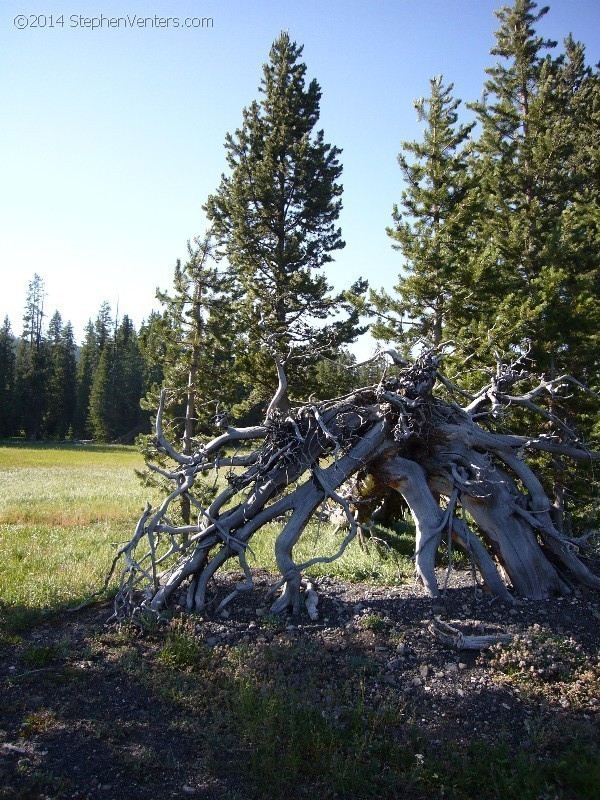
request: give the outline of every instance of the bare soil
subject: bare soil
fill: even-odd
[[[454,572],[445,596],[431,600],[418,585],[379,587],[324,578],[318,582],[320,620],[312,622],[305,611],[299,618],[270,616],[267,592],[274,579],[265,572],[256,573],[256,590],[239,596],[219,618],[200,618],[162,630],[137,631],[105,625],[112,609],[107,602],[55,618],[4,644],[0,651],[0,798],[152,800],[187,796],[207,800],[261,797],[265,792],[252,750],[260,735],[252,732],[252,705],[240,712],[241,728],[227,711],[227,693],[244,698],[244,687],[255,687],[257,698],[278,696],[319,714],[341,735],[355,725],[359,706],[366,729],[379,719],[396,746],[404,740],[417,761],[454,750],[458,753],[473,743],[505,744],[511,754],[545,746],[548,759],[561,754],[556,732],[582,728],[597,733],[600,705],[597,676],[600,635],[600,597],[594,592],[576,592],[567,598],[539,602],[519,601],[514,607],[474,591],[468,573]],[[544,681],[532,660],[531,680],[516,679],[499,670],[488,656],[443,647],[432,635],[428,626],[436,616],[471,634],[506,633],[525,636],[536,623],[543,634],[575,640],[585,661],[563,681]],[[320,784],[307,765],[294,789],[272,790],[270,796],[301,797],[317,789],[320,797],[361,797],[363,790],[339,792]],[[420,791],[417,781],[408,793],[396,787],[402,797],[446,797],[442,788],[429,784]],[[180,645],[196,638],[198,645],[198,667]],[[222,598],[239,576],[232,573],[220,578],[219,594]],[[548,797],[583,797],[564,788],[551,790]],[[552,731],[541,744],[540,731]]]

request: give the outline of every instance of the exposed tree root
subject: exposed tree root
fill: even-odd
[[[587,462],[600,456],[586,448],[569,428],[539,404],[544,391],[556,391],[571,378],[544,381],[520,395],[511,394],[515,386],[527,384],[529,377],[523,370],[500,365],[492,383],[474,395],[455,388],[439,371],[439,359],[432,351],[408,365],[393,351],[384,351],[394,361],[396,374],[344,397],[289,409],[282,364],[277,364],[280,383],[263,425],[240,429],[231,427],[187,456],[165,440],[162,428],[163,393],[156,423],[156,446],[175,461],[172,471],[157,470],[174,488],[157,509],[146,508],[131,540],[118,554],[123,565],[115,609],[119,617],[144,609],[159,613],[183,593],[188,611],[201,611],[211,604],[218,611],[254,585],[247,558],[252,537],[264,524],[285,519],[275,545],[281,592],[271,611],[299,613],[303,598],[311,618],[316,618],[318,599],[313,585],[302,583],[302,572],[317,562],[329,562],[338,557],[363,527],[370,527],[386,495],[398,491],[410,510],[416,527],[415,571],[432,597],[439,593],[434,562],[443,537],[466,551],[487,589],[509,601],[508,583],[513,591],[536,600],[569,591],[572,581],[599,589],[600,579],[579,559],[587,540],[568,537],[554,524],[550,501],[533,466],[525,460],[526,454],[544,451]],[[346,523],[336,552],[297,565],[292,552],[306,526],[324,503],[337,506]],[[556,434],[529,438],[495,430],[498,411],[521,406],[555,424]],[[209,587],[218,570],[231,558],[238,560],[247,581],[216,603],[209,596]],[[212,501],[203,499],[203,477],[212,472],[226,472],[228,484]],[[194,524],[181,525],[170,518],[183,496],[198,516]],[[464,409],[447,396],[448,391],[470,401]],[[252,452],[230,451],[250,442]]]
[[[459,650],[469,650],[480,651],[501,642],[508,642],[512,640],[513,636],[509,634],[467,635],[463,634],[460,630],[437,618],[430,624],[429,629],[433,636],[441,643]]]

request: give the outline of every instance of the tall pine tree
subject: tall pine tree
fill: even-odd
[[[321,268],[332,260],[332,253],[344,247],[340,230],[336,225],[340,212],[342,187],[338,182],[342,169],[338,159],[341,151],[325,142],[323,130],[315,130],[320,114],[321,89],[315,79],[306,86],[306,65],[300,61],[303,48],[290,40],[289,34],[283,32],[271,47],[269,63],[265,65],[259,91],[262,97],[243,110],[243,124],[233,135],[227,134],[225,145],[230,176],[223,176],[218,191],[208,198],[205,208],[216,237],[244,291],[244,301],[238,310],[248,334],[248,349],[244,369],[255,389],[255,400],[271,396],[277,379],[272,360],[264,353],[265,330],[271,335],[270,342],[281,360],[289,360],[290,350],[308,360],[319,350],[332,350],[356,336],[357,317],[353,311],[347,320],[327,324],[326,320],[341,309],[342,296],[334,297]],[[303,390],[301,375],[291,367],[289,376],[292,389]]]
[[[16,407],[18,415],[18,428],[23,430],[27,438],[35,440],[41,437],[43,429],[43,420],[47,405],[47,353],[43,333],[45,288],[43,279],[36,273],[28,287],[23,322],[23,332],[17,354],[16,373]]]
[[[85,329],[85,333],[79,356],[77,367],[77,397],[74,429],[77,436],[81,438],[92,437],[92,432],[89,422],[89,406],[91,390],[99,359],[99,355],[93,323],[90,319]]]
[[[8,316],[6,316],[0,331],[0,437],[12,436],[15,432],[15,415],[16,411],[15,404],[16,400],[15,393],[15,370],[16,360],[14,348],[14,340]]]
[[[429,97],[414,101],[419,121],[425,123],[423,142],[404,142],[398,160],[406,186],[399,206],[394,205],[393,216],[395,226],[387,231],[406,260],[404,272],[395,288],[398,297],[391,298],[387,293],[372,291],[370,297],[371,312],[379,318],[372,331],[374,337],[382,341],[400,342],[408,349],[419,340],[438,345],[451,327],[464,300],[467,284],[465,254],[469,216],[466,200],[470,185],[468,173],[469,136],[474,124],[457,125],[459,101],[452,96],[453,84],[445,86],[440,76],[431,80]]]
[[[63,325],[60,313],[56,311],[49,324],[47,336],[47,357],[48,361],[47,384],[47,394],[48,400],[44,423],[44,431],[47,436],[64,439],[74,423],[77,394],[77,382],[76,349],[71,322]]]
[[[582,51],[570,40],[566,57],[552,58],[548,52],[557,44],[538,35],[534,27],[550,9],[538,8],[534,0],[516,0],[512,6],[504,6],[496,13],[501,23],[492,53],[500,59],[489,69],[483,100],[472,105],[481,123],[481,135],[477,144],[476,180],[481,187],[484,206],[477,230],[478,248],[471,264],[477,291],[472,300],[470,325],[465,328],[463,340],[482,354],[490,336],[503,350],[532,347],[530,355],[537,370],[550,375],[574,370],[575,351],[590,345],[583,342],[590,332],[587,320],[593,307],[593,272],[598,269],[597,248],[594,242],[583,259],[581,235],[593,215],[593,207],[585,198],[585,187],[592,178],[585,150],[587,137],[594,138],[588,118],[594,81],[582,64]]]

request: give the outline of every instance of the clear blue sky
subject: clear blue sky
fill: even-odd
[[[0,7],[0,265],[0,318],[8,313],[15,333],[20,334],[26,287],[35,271],[45,279],[49,315],[56,309],[73,322],[78,340],[85,324],[105,299],[139,324],[154,306],[155,287],[170,288],[175,258],[185,256],[187,240],[205,231],[202,205],[225,169],[224,134],[240,125],[242,108],[254,99],[271,43],[283,28],[303,46],[309,79],[315,77],[322,87],[321,120],[328,141],[343,149],[344,210],[340,221],[347,244],[328,273],[336,288],[347,286],[361,274],[377,287],[391,288],[402,264],[384,231],[403,186],[396,160],[401,141],[421,136],[411,101],[428,93],[429,78],[442,73],[465,103],[479,97],[488,65],[500,0],[171,0],[153,2],[134,0],[17,0],[4,0]],[[596,0],[550,0],[550,11],[538,30],[560,41],[570,32],[587,46],[588,64],[600,59],[600,3]],[[83,28],[78,17],[100,17],[146,17],[213,17],[213,28]],[[16,29],[14,17],[46,14],[46,27]],[[64,26],[49,27],[51,14],[63,17]]]

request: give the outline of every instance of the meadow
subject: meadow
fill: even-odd
[[[131,537],[137,520],[147,501],[156,503],[160,496],[158,490],[143,486],[134,471],[143,469],[143,459],[137,448],[112,445],[3,442],[0,446],[0,613],[9,628],[16,629],[80,603],[102,585],[117,549]],[[353,542],[336,564],[315,565],[310,574],[316,577],[333,573],[341,579],[391,583],[402,581],[411,570],[409,558],[383,545],[363,549]],[[336,551],[345,533],[334,534],[331,526],[315,524],[307,530],[295,553],[299,561]],[[250,565],[276,571],[273,545],[280,527],[271,524],[251,542]],[[409,534],[396,540],[408,554],[413,543]]]
[[[0,598],[5,625],[15,629],[79,603],[100,587],[119,543],[126,541],[150,492],[135,478],[134,469],[143,467],[143,460],[137,448],[120,446],[10,443],[0,445]]]

